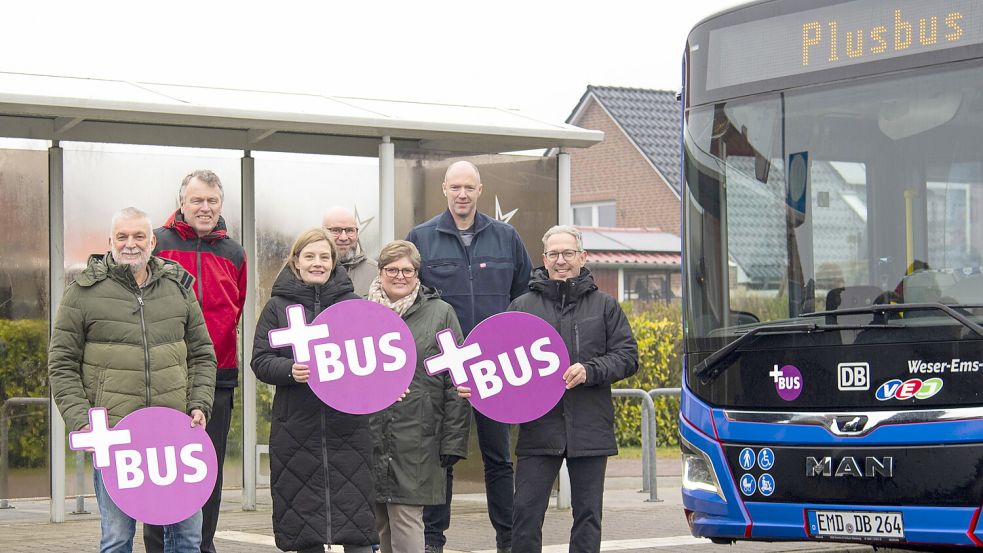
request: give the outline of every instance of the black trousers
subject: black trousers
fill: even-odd
[[[550,498],[550,494],[564,456],[519,456],[517,460],[514,508],[512,553],[542,553],[542,529]],[[571,484],[571,502],[573,518],[568,551],[572,553],[596,553],[600,552],[604,485],[607,457],[603,456],[566,458]]]
[[[484,467],[484,476],[489,519],[496,533],[496,544],[498,548],[508,548],[512,542],[512,534],[514,479],[510,443],[510,425],[491,419],[473,409],[477,433],[478,443]],[[425,538],[426,545],[444,546],[446,542],[445,531],[450,527],[453,477],[453,467],[448,467],[445,504],[424,507]]]
[[[226,445],[231,423],[234,399],[234,388],[216,388],[211,416],[206,422],[206,431],[214,445],[218,462],[218,469],[216,482],[212,494],[202,508],[203,519],[202,528],[201,553],[216,553],[214,538],[219,516],[223,483],[223,468],[226,449]],[[147,553],[163,553],[163,526],[144,524],[143,537]]]

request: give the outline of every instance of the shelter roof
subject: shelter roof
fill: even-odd
[[[400,147],[411,150],[482,153],[496,153],[558,147],[588,147],[604,139],[601,132],[541,120],[514,110],[490,107],[333,96],[319,94],[248,90],[49,75],[0,72],[0,130],[6,136],[55,140],[71,140],[331,154],[377,156],[380,139],[387,136]]]

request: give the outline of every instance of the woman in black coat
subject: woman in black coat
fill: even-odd
[[[315,228],[303,232],[294,243],[289,257],[273,285],[271,298],[264,308],[257,325],[251,366],[259,380],[276,386],[270,437],[271,484],[273,503],[273,526],[276,545],[282,550],[304,553],[323,552],[323,544],[341,544],[346,553],[368,553],[378,540],[373,514],[372,443],[368,416],[342,413],[324,404],[307,385],[310,368],[294,362],[291,347],[275,348],[268,343],[269,330],[287,327],[286,306],[302,303],[308,325],[322,310],[337,302],[357,298],[344,268],[335,267],[336,249],[325,229]]]

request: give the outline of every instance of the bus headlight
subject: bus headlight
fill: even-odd
[[[715,494],[724,499],[713,465],[705,453],[693,446],[685,440],[681,440],[682,460],[682,489],[703,491]]]

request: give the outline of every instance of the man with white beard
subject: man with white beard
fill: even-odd
[[[57,313],[49,347],[48,370],[52,396],[70,432],[89,428],[89,408],[106,407],[110,426],[115,426],[123,417],[139,409],[156,406],[173,408],[192,416],[191,426],[204,426],[211,412],[216,374],[216,358],[202,312],[191,288],[195,279],[177,263],[151,255],[156,242],[148,215],[132,206],[113,215],[108,254],[91,256],[85,269],[66,290]],[[136,521],[118,508],[107,492],[99,470],[95,470],[94,485],[101,518],[100,552],[131,551]],[[162,527],[164,548],[171,553],[199,553],[201,543],[202,515],[200,510],[186,520]]]
[[[358,236],[359,230],[354,212],[342,206],[332,206],[324,216],[322,225],[328,232],[337,249],[337,263],[344,267],[354,286],[354,293],[364,298],[367,294],[371,283],[378,274],[376,262],[366,257],[362,251]]]

